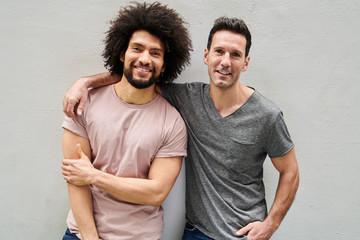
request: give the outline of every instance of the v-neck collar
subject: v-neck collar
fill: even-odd
[[[216,116],[218,120],[225,120],[230,118],[234,115],[235,115],[239,112],[244,108],[245,108],[248,102],[254,97],[255,93],[257,93],[255,89],[251,87],[254,91],[244,104],[243,103],[240,107],[230,114],[224,117],[222,117],[216,108],[214,103],[211,97],[210,96],[210,86],[209,84],[205,86],[204,90],[204,94],[205,100],[208,104],[205,104],[209,107],[207,107],[207,111],[210,111],[211,115]]]

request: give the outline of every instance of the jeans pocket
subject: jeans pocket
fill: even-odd
[[[196,230],[196,227],[187,222],[186,222],[185,226],[185,230],[188,231],[192,231]]]

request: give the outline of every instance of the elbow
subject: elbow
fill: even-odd
[[[150,205],[157,207],[160,207],[163,203],[167,195],[167,194],[162,193],[158,193],[154,195],[151,200],[149,204]]]
[[[160,207],[163,203],[167,196],[169,192],[164,190],[164,189],[153,191],[148,197],[147,201],[145,201],[147,205],[155,206],[156,207]]]

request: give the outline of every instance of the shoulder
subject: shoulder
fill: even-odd
[[[272,121],[276,121],[276,120],[282,113],[281,109],[272,101],[264,96],[259,92],[255,90],[255,91],[249,100],[250,105],[254,112],[256,112],[261,115],[261,117],[268,119]]]
[[[89,90],[88,97],[88,101],[86,101],[90,104],[94,101],[98,100],[99,99],[106,98],[110,98],[112,95],[112,91],[114,91],[113,89],[113,85],[109,85],[107,86],[91,89]]]
[[[101,95],[103,95],[111,91],[112,89],[113,91],[113,85],[109,85],[105,86],[97,88],[90,89],[89,92],[88,96],[89,98],[94,97]]]
[[[97,111],[105,106],[109,106],[109,103],[114,94],[113,85],[110,85],[98,88],[90,89],[88,93],[88,97],[85,105],[83,115],[87,116],[89,112],[97,112]]]
[[[205,89],[203,88],[208,85],[208,84],[200,82],[192,82],[190,83],[176,83],[164,84],[160,86],[161,90],[166,91],[172,90],[175,91],[196,91],[201,89]]]
[[[176,117],[180,116],[180,115],[176,108],[167,101],[163,96],[159,95],[157,101],[157,107],[160,107],[165,113],[167,117]]]
[[[161,124],[164,131],[165,135],[171,134],[175,132],[181,132],[186,133],[186,126],[184,121],[182,117],[176,108],[173,106],[165,99],[161,96],[159,96],[157,102],[157,108],[155,111],[157,112],[158,120]]]

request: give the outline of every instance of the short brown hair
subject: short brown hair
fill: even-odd
[[[210,50],[211,45],[212,41],[214,35],[217,31],[226,30],[243,35],[245,36],[246,40],[246,46],[245,57],[247,57],[249,53],[251,45],[251,35],[249,30],[247,26],[243,20],[238,18],[233,18],[221,17],[217,19],[216,19],[208,37],[207,49]]]

